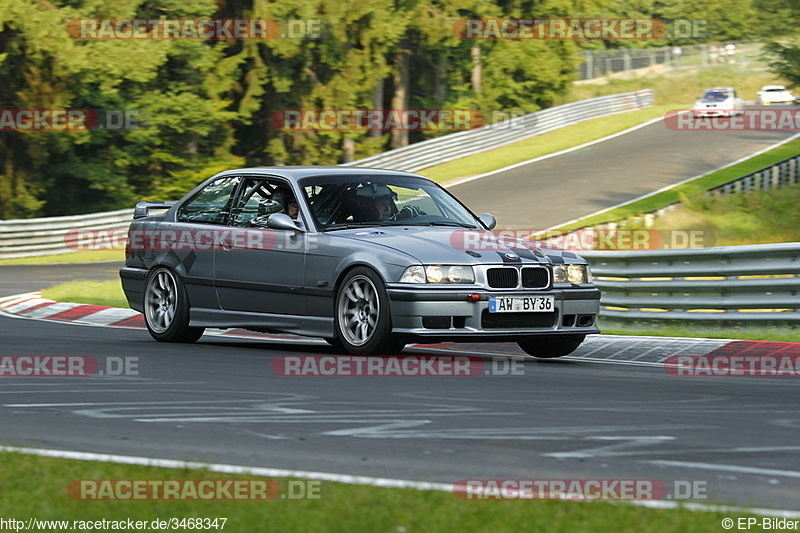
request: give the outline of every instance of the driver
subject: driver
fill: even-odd
[[[393,192],[389,187],[373,183],[368,185],[360,187],[356,192],[359,207],[359,211],[365,221],[383,221],[392,219],[397,213],[397,208],[394,201],[397,197],[397,193]]]

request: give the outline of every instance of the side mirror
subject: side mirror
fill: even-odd
[[[272,213],[267,219],[267,226],[272,229],[289,230],[299,232],[305,232],[305,230],[297,226],[294,220],[285,213]]]
[[[153,215],[163,214],[177,202],[175,201],[143,201],[137,203],[134,210],[133,218],[135,219],[144,218]]]
[[[481,222],[486,226],[486,228],[490,230],[495,228],[497,223],[495,217],[491,214],[487,213],[483,213],[478,217]]]

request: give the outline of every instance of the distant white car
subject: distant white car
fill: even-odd
[[[757,102],[762,105],[781,104],[790,104],[794,103],[795,99],[791,92],[786,89],[785,86],[777,85],[768,85],[762,87],[760,91],[757,94]]]
[[[732,87],[714,87],[706,90],[702,96],[697,100],[693,108],[693,114],[695,118],[710,117],[718,116],[729,117],[744,113],[744,102]]]

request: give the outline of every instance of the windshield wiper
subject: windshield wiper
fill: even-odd
[[[323,231],[346,229],[358,228],[387,226],[396,225],[396,224],[384,222],[348,222],[346,223],[340,223],[331,225],[323,228]]]
[[[477,226],[459,222],[453,221],[430,221],[432,222],[409,223],[404,225],[423,226],[440,226],[457,227],[461,227],[471,229],[481,229],[477,227]]]

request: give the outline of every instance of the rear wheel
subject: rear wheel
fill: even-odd
[[[520,348],[530,355],[539,358],[558,358],[569,354],[576,350],[585,339],[585,335],[545,335],[528,337],[518,341]]]
[[[329,341],[335,348],[339,343],[344,350],[355,355],[386,354],[398,353],[405,347],[403,343],[391,335],[391,321],[388,297],[382,280],[378,274],[366,267],[357,267],[349,272],[343,280],[336,294],[335,307],[335,327],[337,338],[334,342]]]
[[[199,339],[204,332],[204,328],[189,327],[189,307],[187,294],[183,285],[172,271],[165,267],[157,267],[150,272],[147,279],[144,296],[144,308],[145,322],[150,335],[158,341],[192,343]]]

